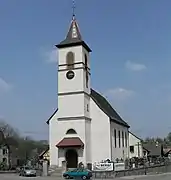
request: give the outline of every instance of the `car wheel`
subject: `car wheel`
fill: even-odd
[[[70,176],[68,175],[67,174],[66,179],[70,179]]]
[[[85,180],[88,178],[86,176],[82,176],[82,179]]]

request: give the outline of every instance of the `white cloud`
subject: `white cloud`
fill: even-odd
[[[11,89],[11,85],[4,80],[4,79],[0,77],[0,92],[5,92],[10,90]]]
[[[126,100],[131,97],[136,93],[134,91],[125,89],[123,88],[113,88],[115,89],[110,89],[106,92],[107,96],[108,96],[113,99],[121,101],[122,101]]]
[[[125,67],[130,70],[133,71],[142,71],[148,68],[143,64],[133,62],[129,61],[128,60],[125,64]]]
[[[58,60],[57,56],[58,58],[57,53],[57,49],[53,49],[49,51],[46,51],[44,54],[45,58],[44,56],[46,62],[49,63],[57,63],[58,61]]]

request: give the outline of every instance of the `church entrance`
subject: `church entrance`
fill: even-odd
[[[77,151],[73,149],[70,149],[66,151],[65,157],[67,164],[67,168],[77,168],[78,162],[78,156]]]

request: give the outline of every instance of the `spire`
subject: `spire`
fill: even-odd
[[[73,5],[72,8],[73,12],[72,13],[72,19],[70,27],[68,33],[66,37],[66,39],[71,40],[75,39],[76,40],[77,38],[77,41],[82,41],[82,39],[80,31],[76,20],[75,11],[76,6],[75,5],[75,0],[72,0]]]
[[[82,41],[82,39],[80,31],[76,20],[75,16],[73,16],[73,19],[72,19],[70,27],[68,33],[66,37],[67,40],[72,41]]]
[[[88,46],[83,40],[80,32],[78,24],[76,20],[75,13],[75,1],[73,0],[73,8],[72,6],[73,11],[72,16],[72,20],[70,25],[69,30],[65,39],[57,45],[55,46],[59,48],[66,47],[81,45],[85,47],[90,53],[91,51],[91,50]]]

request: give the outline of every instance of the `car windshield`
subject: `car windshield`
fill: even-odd
[[[71,172],[75,172],[79,170],[78,169],[75,169],[71,170]]]
[[[31,170],[31,167],[24,167],[25,170]]]

